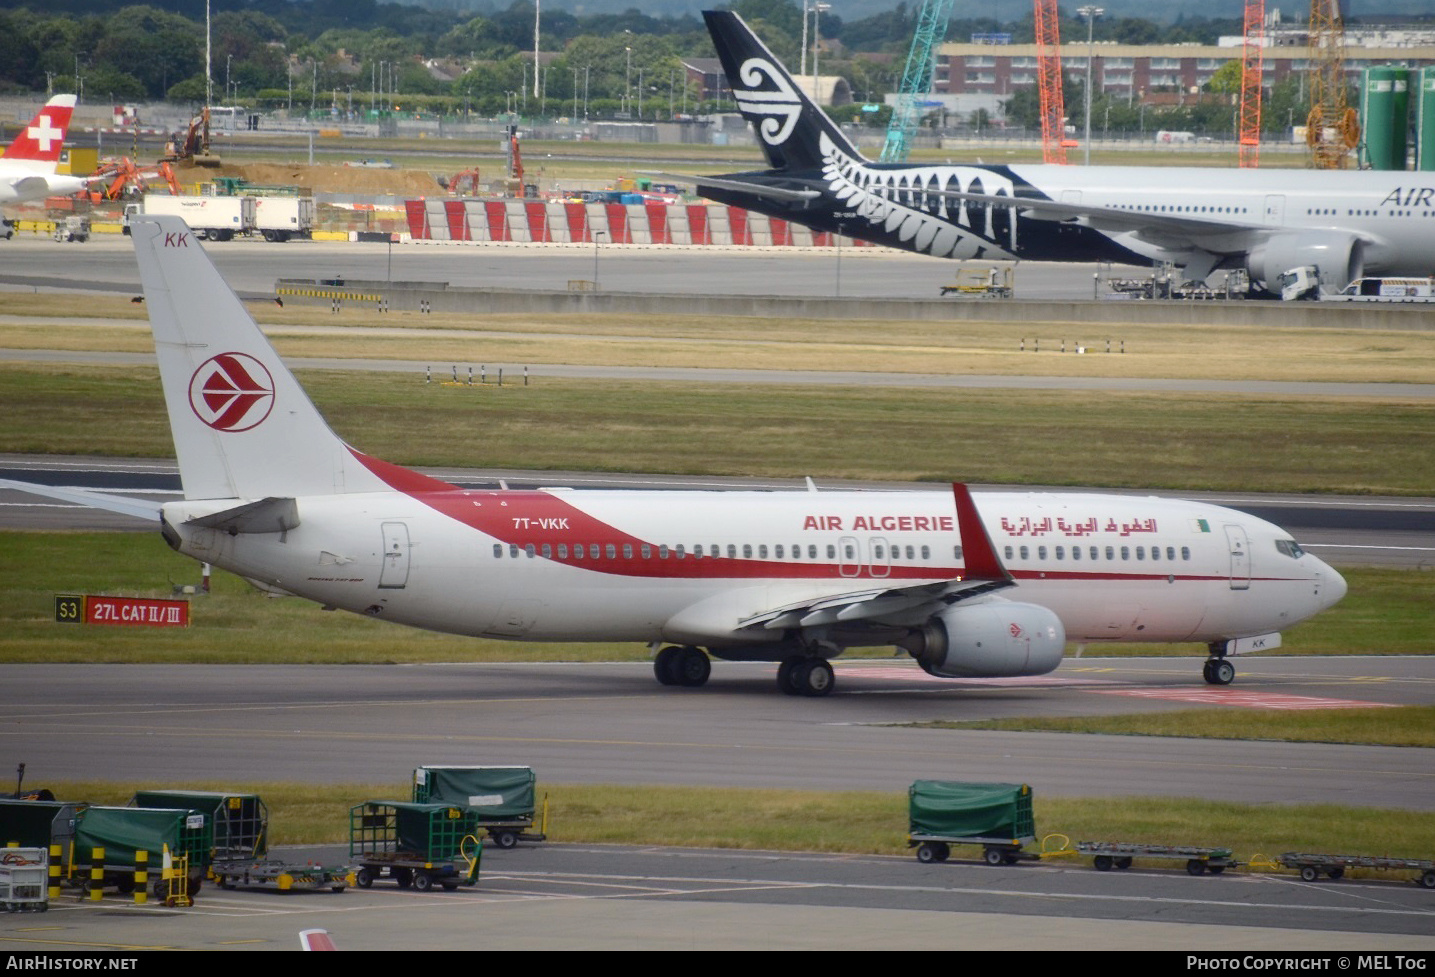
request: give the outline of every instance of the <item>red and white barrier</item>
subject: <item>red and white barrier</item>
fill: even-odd
[[[715,203],[671,204],[655,201],[633,204],[526,200],[418,199],[405,202],[410,237],[419,240],[536,243],[590,243],[764,247],[835,247],[834,235],[743,209]],[[844,246],[862,246],[868,242],[845,240]]]

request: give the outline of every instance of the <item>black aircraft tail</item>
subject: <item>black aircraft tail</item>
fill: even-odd
[[[784,67],[735,12],[728,11],[704,11],[703,15],[737,104],[745,119],[753,125],[770,166],[774,170],[820,170],[825,163],[821,142],[824,135],[834,147],[854,159],[863,159],[855,147],[801,89]]]

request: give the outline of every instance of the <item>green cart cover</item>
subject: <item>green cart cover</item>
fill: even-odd
[[[149,852],[148,865],[158,872],[165,847],[175,857],[189,855],[191,874],[209,867],[213,844],[212,821],[204,812],[187,810],[92,806],[85,809],[80,817],[75,836],[75,860],[77,864],[90,864],[92,848],[99,847],[105,849],[104,864],[110,866],[134,866],[136,851]]]
[[[83,805],[67,802],[6,799],[0,799],[0,847],[11,846],[48,849],[51,844],[67,844],[74,834],[79,810]]]
[[[472,766],[454,767],[422,766],[414,770],[413,800],[418,803],[439,802],[463,806],[484,820],[531,819],[535,810],[535,776],[531,768],[518,766]]]
[[[350,809],[350,856],[366,853],[395,853],[426,861],[435,861],[456,858],[462,853],[464,837],[478,832],[478,817],[470,811],[452,804],[429,804],[394,801],[374,800],[358,805]]]
[[[129,804],[133,807],[200,811],[210,815],[215,848],[214,857],[219,860],[262,858],[267,854],[267,807],[258,795],[203,791],[175,790],[141,790],[132,797]]]
[[[910,834],[939,836],[948,838],[1029,839],[1035,836],[1031,789],[1028,785],[934,781],[915,781],[909,791]]]

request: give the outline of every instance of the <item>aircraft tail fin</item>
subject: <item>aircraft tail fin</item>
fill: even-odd
[[[353,450],[333,432],[181,218],[154,215],[132,218],[131,227],[186,499],[260,499],[384,490],[389,486],[377,473],[381,468],[399,471]],[[412,485],[427,477],[408,473]]]
[[[793,78],[786,69],[735,12],[708,10],[703,14],[732,92],[745,119],[755,127],[761,146],[772,170],[820,169],[824,163],[823,138],[853,159],[864,159],[858,151]]]
[[[46,104],[20,132],[4,152],[4,159],[12,161],[18,161],[31,165],[37,173],[51,173],[55,172],[76,102],[76,95],[55,95]]]

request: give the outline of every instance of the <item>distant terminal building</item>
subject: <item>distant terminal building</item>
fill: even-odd
[[[1226,62],[1241,59],[1240,38],[1224,38],[1216,45],[1181,44],[1153,46],[1097,42],[1092,47],[1092,90],[1137,102],[1155,94],[1196,94]],[[980,41],[941,45],[933,86],[937,95],[987,95],[1002,98],[1037,84],[1037,45],[1001,43],[1001,36],[984,35]],[[1435,65],[1435,31],[1372,30],[1348,33],[1343,67],[1352,85],[1358,86],[1363,69],[1371,66],[1395,63],[1416,67]],[[1268,89],[1294,74],[1308,72],[1312,55],[1304,32],[1271,32],[1263,54],[1264,86]],[[1088,47],[1082,40],[1062,44],[1062,70],[1085,77]]]

